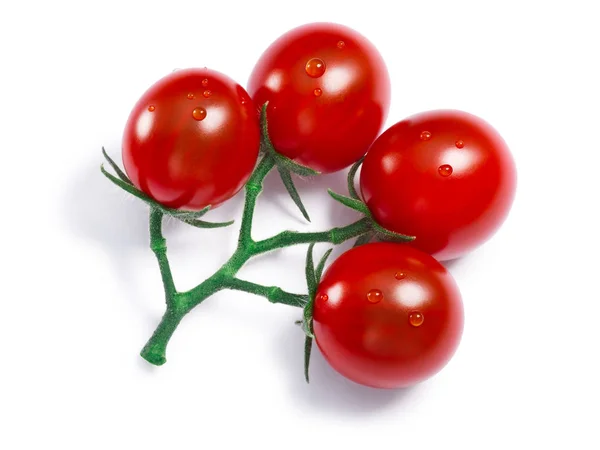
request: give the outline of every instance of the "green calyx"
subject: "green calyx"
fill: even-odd
[[[305,270],[308,293],[309,300],[303,309],[303,319],[300,323],[305,333],[305,348],[304,367],[305,379],[309,383],[309,366],[312,347],[312,342],[314,338],[313,319],[314,302],[319,283],[321,279],[325,264],[333,249],[329,249],[322,257],[315,269],[313,258],[313,253],[314,243],[311,243],[307,251],[306,266]]]
[[[105,158],[117,175],[115,176],[105,170],[104,166],[101,164],[101,172],[111,181],[116,185],[128,193],[140,199],[150,206],[151,209],[158,211],[164,215],[168,215],[188,224],[198,228],[217,228],[229,226],[235,222],[231,221],[218,223],[203,221],[198,219],[206,214],[211,209],[210,205],[198,211],[190,211],[167,208],[156,201],[134,186],[132,182],[113,160],[109,156],[103,147],[102,152]]]
[[[319,172],[305,166],[301,165],[286,157],[278,153],[275,149],[269,137],[268,129],[267,110],[268,102],[266,102],[261,109],[261,150],[266,154],[270,156],[274,161],[283,183],[291,198],[307,221],[310,222],[310,218],[303,204],[299,194],[292,180],[292,173],[302,176],[312,176],[319,175]]]
[[[350,197],[339,194],[328,188],[328,192],[331,197],[343,205],[364,215],[369,224],[370,231],[360,236],[356,241],[354,247],[368,243],[371,239],[376,238],[382,241],[388,241],[401,243],[413,241],[416,237],[395,232],[384,228],[376,222],[366,204],[360,198],[355,187],[355,177],[357,172],[365,157],[363,157],[352,166],[348,174],[347,180]]]

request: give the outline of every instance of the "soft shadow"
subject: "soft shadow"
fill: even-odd
[[[441,263],[446,269],[450,270],[455,269],[461,265],[464,257],[460,257],[449,260],[443,261]]]
[[[66,224],[74,234],[81,238],[102,244],[103,247],[123,251],[146,247],[148,243],[148,214],[147,207],[139,200],[121,190],[110,182],[100,171],[100,164],[91,163],[79,169],[73,179],[68,181],[63,210],[63,216]]]
[[[138,369],[147,374],[153,375],[157,373],[160,369],[161,368],[150,363],[140,356],[138,355],[136,359],[136,365]]]
[[[101,248],[110,258],[115,278],[124,290],[124,295],[136,310],[143,314],[144,319],[154,324],[156,317],[150,311],[147,299],[136,284],[136,278],[132,272],[136,269],[132,267],[136,252],[146,252],[149,259],[154,257],[149,249],[148,206],[138,199],[123,191],[108,180],[100,171],[101,155],[98,151],[99,159],[82,166],[72,178],[66,182],[66,190],[63,198],[62,211],[63,225],[75,236]],[[243,191],[228,202],[211,212],[208,220],[223,221],[234,218],[239,221]],[[172,219],[166,218],[163,227],[165,235],[173,241],[189,226]],[[196,230],[200,233],[204,232],[202,239],[210,240],[210,230]],[[112,155],[115,160],[119,158]]]
[[[137,251],[148,248],[148,211],[146,206],[137,199],[121,191],[100,173],[101,155],[99,151],[97,163],[90,163],[80,168],[72,179],[68,180],[62,208],[62,216],[64,224],[74,236],[100,247],[110,256],[115,276],[119,281],[125,292],[125,296],[140,313],[144,314],[147,321],[153,319],[140,292],[136,289],[134,279],[130,273],[133,254]]]
[[[290,380],[290,392],[296,403],[301,407],[331,414],[337,417],[366,415],[375,411],[380,411],[398,404],[404,398],[412,394],[418,388],[396,389],[376,389],[357,384],[347,379],[338,373],[326,362],[315,343],[313,343],[310,366],[310,383],[306,383],[303,372],[304,350],[304,335],[299,326],[284,327],[282,334],[279,339],[275,340],[275,357],[281,362],[283,375]]]
[[[460,271],[466,265],[470,265],[480,252],[480,249],[474,249],[476,250],[465,255],[452,259],[440,262],[447,270],[452,271]]]

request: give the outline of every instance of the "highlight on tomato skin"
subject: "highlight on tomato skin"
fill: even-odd
[[[354,382],[371,387],[388,389],[408,387],[428,379],[444,368],[456,352],[462,337],[464,318],[462,299],[458,286],[449,272],[436,260],[428,254],[404,244],[381,242],[355,247],[341,255],[325,272],[316,292],[313,314],[315,340],[324,357],[335,370]]]
[[[243,186],[253,171],[259,152],[260,128],[255,105],[243,87],[224,74],[210,69],[190,68],[175,71],[159,80],[144,93],[131,111],[123,135],[123,163],[127,174],[136,187],[166,207],[188,210],[200,210],[209,205],[214,208],[236,194]]]
[[[430,254],[442,261],[460,257],[477,248],[493,236],[507,218],[515,197],[517,179],[515,161],[504,139],[489,123],[471,113],[455,110],[435,110],[416,114],[397,123],[382,133],[369,149],[361,168],[360,185],[363,198],[376,221],[385,228],[401,233],[416,236],[415,240],[409,244]]]
[[[339,171],[351,165],[362,157],[381,130],[389,112],[391,87],[388,71],[383,59],[374,45],[359,33],[345,26],[331,23],[311,23],[293,29],[282,35],[268,47],[257,62],[249,79],[248,91],[259,107],[268,101],[267,112],[270,139],[277,151],[299,163],[323,173]]]

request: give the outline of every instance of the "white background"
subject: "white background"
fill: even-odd
[[[593,2],[339,1],[191,1],[131,2],[106,0],[102,2],[3,2],[0,8],[0,109],[2,278],[0,300],[0,449],[159,449],[284,448],[436,449],[473,447],[483,449],[600,448],[598,433],[600,313],[599,275],[600,111],[600,26]],[[456,356],[440,374],[413,389],[394,392],[364,388],[339,377],[315,350],[309,386],[303,381],[303,334],[293,323],[300,311],[242,293],[222,292],[188,315],[171,341],[165,367],[151,367],[137,355],[163,313],[160,277],[148,243],[146,208],[110,184],[99,172],[102,144],[119,161],[121,133],[132,105],[151,83],[176,68],[204,65],[226,73],[244,85],[258,56],[276,37],[298,24],[327,20],[349,25],[368,37],[383,53],[393,81],[393,103],[387,126],[420,110],[455,107],[482,116],[498,129],[514,152],[520,181],[512,213],[500,232],[483,247],[449,267],[462,289],[466,311],[465,335]],[[265,237],[283,229],[316,230],[348,223],[356,217],[324,195],[326,186],[343,192],[345,172],[299,183],[314,224],[306,226],[275,176],[269,176],[256,216],[256,237]],[[197,230],[171,221],[166,229],[177,287],[190,289],[224,262],[234,247],[237,227],[215,231]],[[242,277],[302,292],[304,246],[263,257],[245,267]],[[239,218],[242,200],[239,196],[209,215],[214,220]]]

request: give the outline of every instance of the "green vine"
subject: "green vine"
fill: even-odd
[[[293,184],[290,173],[294,172],[306,176],[318,173],[300,165],[277,153],[270,142],[268,135],[265,103],[261,114],[262,136],[261,147],[263,156],[245,186],[245,201],[237,248],[231,257],[211,276],[195,287],[187,291],[177,291],[167,255],[167,244],[162,232],[163,216],[169,215],[193,226],[201,228],[215,228],[229,225],[234,222],[215,223],[197,220],[209,211],[210,207],[197,211],[185,211],[169,209],[157,203],[135,187],[122,170],[111,160],[103,149],[103,154],[117,175],[110,174],[102,167],[102,173],[116,185],[150,205],[149,229],[150,233],[150,246],[157,259],[164,287],[166,310],[157,328],[140,353],[143,358],[155,366],[166,363],[166,351],[168,343],[180,322],[191,310],[216,293],[225,289],[241,291],[264,297],[270,302],[284,304],[304,309],[303,327],[307,335],[305,349],[306,376],[308,381],[308,362],[312,340],[312,304],[328,251],[315,270],[312,264],[312,248],[315,243],[330,243],[336,245],[357,237],[357,244],[377,235],[405,241],[413,238],[385,230],[375,223],[366,206],[362,203],[353,187],[348,189],[352,197],[346,197],[330,192],[333,198],[347,206],[363,213],[364,217],[349,225],[320,232],[308,232],[284,231],[270,238],[255,241],[252,236],[252,225],[257,199],[262,191],[264,179],[272,169],[277,168],[291,197],[307,220],[308,215]],[[265,286],[237,278],[237,272],[253,257],[282,248],[302,244],[310,244],[307,271],[308,295],[287,292],[276,286]],[[348,182],[352,182],[361,160],[351,169]]]

